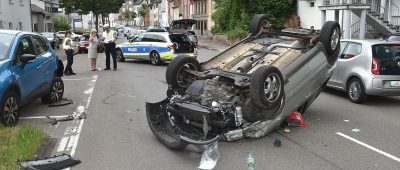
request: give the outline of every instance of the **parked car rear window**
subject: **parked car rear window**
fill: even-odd
[[[381,74],[388,75],[400,75],[400,44],[380,44],[376,45],[372,46],[373,57],[378,60],[378,61],[380,65],[380,70]]]
[[[389,42],[396,41],[400,41],[400,35],[393,35],[389,37],[388,40]]]
[[[344,51],[343,55],[340,57],[344,59],[349,59],[360,54],[362,51],[362,45],[358,43],[349,43]]]
[[[0,34],[0,60],[2,60],[6,58],[6,54],[7,55],[12,42],[13,42],[14,36],[15,35],[7,34]]]
[[[37,50],[37,52],[40,56],[40,54],[45,54],[47,53],[49,48],[47,44],[48,43],[43,42],[43,41],[39,36],[35,36],[33,37],[34,39],[34,43]]]

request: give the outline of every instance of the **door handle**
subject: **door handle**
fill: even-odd
[[[306,98],[309,98],[310,97],[312,93],[310,91],[306,96]]]

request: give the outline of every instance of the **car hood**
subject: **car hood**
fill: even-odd
[[[193,25],[197,23],[197,20],[191,19],[182,19],[180,20],[173,20],[170,26],[170,33],[186,33],[191,30],[192,26]],[[186,27],[188,29],[183,29]]]

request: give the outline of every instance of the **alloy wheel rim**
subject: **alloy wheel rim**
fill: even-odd
[[[184,79],[184,74],[181,73],[183,73],[185,69],[190,69],[195,71],[199,71],[197,70],[195,65],[191,63],[187,63],[189,64],[186,64],[182,66],[178,69],[177,77],[176,77],[178,85],[182,87],[186,87],[188,86],[190,82],[185,82]]]
[[[53,85],[51,93],[51,97],[52,101],[60,101],[62,96],[63,90],[63,86],[61,82],[55,82]]]
[[[151,56],[151,60],[153,64],[159,63],[158,62],[158,57],[157,53],[152,53]]]
[[[18,113],[18,106],[17,99],[14,97],[9,97],[6,101],[5,105],[4,106],[4,116],[3,118],[6,124],[9,125],[15,124],[16,122],[17,117]]]
[[[121,56],[121,51],[118,50],[117,53],[117,58],[119,59],[123,58]]]
[[[280,95],[281,91],[281,81],[279,77],[276,73],[272,73],[267,76],[267,78],[264,83],[264,93],[266,98],[268,102],[273,102],[277,101]]]
[[[332,50],[336,49],[339,42],[340,37],[339,28],[335,28],[331,37],[331,48]]]
[[[358,99],[360,95],[361,91],[360,85],[359,83],[354,81],[354,82],[351,83],[349,93],[350,97],[354,100]]]

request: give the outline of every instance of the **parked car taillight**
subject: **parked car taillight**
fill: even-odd
[[[166,46],[170,49],[174,49],[174,45],[168,45]]]
[[[380,67],[379,60],[377,58],[373,57],[372,62],[372,73],[376,75],[379,75],[380,73]]]

